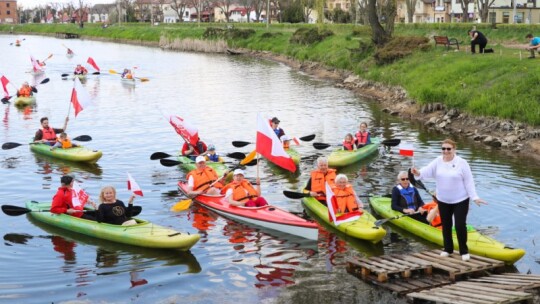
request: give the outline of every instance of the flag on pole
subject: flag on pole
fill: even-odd
[[[89,199],[89,195],[81,188],[77,181],[73,181],[72,191],[72,202],[75,210],[83,210],[84,206],[88,200]]]
[[[297,139],[299,138],[293,137],[292,141],[293,141],[295,145],[299,146],[300,144],[299,140]]]
[[[94,58],[88,57],[87,63],[91,65],[93,68],[99,72],[100,70],[100,69],[97,65],[93,59]]]
[[[32,64],[34,73],[35,72],[42,71],[42,68],[37,62],[34,58],[35,57],[31,56],[30,57]]]
[[[91,98],[86,90],[82,85],[80,81],[77,77],[75,77],[74,82],[74,87],[72,91],[71,100],[71,104],[72,102],[75,112],[75,117],[84,109],[93,104]]]
[[[169,115],[169,122],[174,128],[177,133],[178,134],[183,137],[183,139],[190,143],[192,146],[196,146],[199,138],[198,133],[198,129],[193,125],[187,121],[180,117],[175,115]]]
[[[127,173],[128,179],[127,184],[128,190],[130,190],[136,195],[143,196],[143,193],[140,187],[129,173]]]
[[[402,142],[399,146],[399,154],[404,156],[413,157],[414,155],[414,148],[412,144],[406,142]]]
[[[349,222],[357,220],[362,216],[362,212],[358,210],[345,213],[340,215],[335,212],[338,208],[336,197],[335,197],[330,185],[325,181],[326,193],[326,197],[330,221],[332,222],[337,226],[343,223]]]
[[[0,81],[2,85],[4,92],[5,92],[5,96],[8,97],[9,95],[7,88],[7,83],[8,85],[9,81],[5,76],[1,76],[0,79]]]
[[[296,166],[293,161],[291,157],[286,153],[283,147],[282,143],[266,120],[259,113],[257,120],[257,128],[256,151],[263,156],[273,163],[279,166],[292,172],[296,172]]]

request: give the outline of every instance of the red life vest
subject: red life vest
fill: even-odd
[[[356,141],[358,145],[362,145],[362,146],[367,144],[368,137],[369,137],[369,131],[361,132],[360,131],[355,134]]]
[[[352,142],[343,141],[343,145],[344,149],[350,151],[354,150],[354,143]]]
[[[225,194],[229,188],[233,190],[233,200],[241,202],[244,202],[250,199],[254,199],[258,197],[258,191],[252,186],[250,182],[246,180],[242,180],[240,183],[232,182],[226,185],[221,191],[221,193]]]
[[[53,128],[51,127],[47,128],[49,129],[41,128],[42,134],[42,139],[45,140],[53,142],[55,142],[57,141],[57,137],[55,132]]]
[[[324,193],[324,195],[319,195],[314,198],[321,201],[326,199],[326,189],[325,184],[327,181],[331,188],[335,184],[336,170],[334,169],[328,169],[325,175],[319,170],[315,170],[311,172],[311,191],[318,193]]]

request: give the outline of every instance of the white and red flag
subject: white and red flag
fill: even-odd
[[[72,91],[71,98],[71,102],[73,105],[75,112],[75,117],[84,109],[92,105],[92,101],[90,96],[86,90],[82,85],[80,81],[77,77],[75,77],[74,82],[74,87]]]
[[[297,168],[292,159],[285,151],[283,147],[282,143],[275,133],[272,129],[267,120],[262,117],[260,113],[259,115],[258,113],[257,124],[256,151],[263,156],[273,163],[279,166],[292,172],[295,172]]]
[[[128,190],[130,190],[136,195],[143,196],[143,193],[141,189],[137,183],[129,173],[127,173],[128,179],[127,184]]]
[[[7,85],[9,82],[9,81],[5,76],[1,76],[0,79],[1,85],[2,83],[3,91],[5,92],[5,96],[8,97],[9,95],[9,93],[7,89]]]
[[[35,72],[42,71],[42,67],[37,62],[34,58],[35,57],[31,56],[30,57],[32,64],[34,73]]]
[[[173,126],[175,130],[182,138],[193,146],[196,146],[199,138],[198,133],[198,129],[193,125],[187,121],[180,117],[175,115],[169,115],[169,123]]]
[[[337,226],[343,223],[349,222],[357,220],[362,216],[362,212],[358,210],[349,212],[342,214],[337,214],[336,210],[338,209],[338,204],[330,185],[326,181],[325,185],[326,189],[326,197],[328,209],[329,217],[330,221],[334,223]]]
[[[94,58],[88,57],[87,63],[91,65],[95,70],[99,72],[100,70],[100,68],[98,67],[96,63],[93,59]]]
[[[403,142],[399,145],[399,154],[404,156],[413,157],[414,155],[414,148],[412,144],[411,143]]]
[[[83,210],[84,206],[88,200],[89,199],[89,195],[81,188],[77,181],[74,181],[72,187],[72,202],[75,210]]]

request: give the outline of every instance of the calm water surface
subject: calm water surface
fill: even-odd
[[[249,152],[253,146],[237,149],[230,144],[234,140],[254,141],[257,112],[279,117],[286,132],[297,137],[315,133],[319,142],[339,143],[346,133],[355,131],[360,121],[368,121],[372,133],[387,138],[399,138],[415,143],[415,164],[421,167],[440,154],[441,134],[429,133],[420,126],[400,121],[381,113],[378,107],[330,84],[309,77],[280,64],[233,56],[165,52],[158,49],[108,43],[27,36],[21,47],[8,46],[16,36],[0,36],[0,71],[18,88],[23,81],[41,81],[25,72],[31,68],[29,55],[44,60],[50,53],[46,75],[52,81],[38,87],[37,107],[18,110],[12,105],[1,105],[0,142],[28,142],[39,126],[39,117],[48,116],[52,126],[60,127],[68,112],[72,81],[61,80],[60,74],[71,72],[77,63],[85,63],[90,55],[102,69],[102,75],[89,77],[84,86],[94,98],[94,106],[83,110],[76,119],[71,110],[68,132],[72,137],[86,133],[94,138],[86,146],[103,150],[104,155],[97,165],[79,165],[46,158],[32,153],[24,146],[0,152],[0,203],[23,206],[27,200],[48,201],[55,192],[62,174],[71,172],[95,200],[101,187],[109,184],[117,186],[119,199],[127,200],[126,173],[130,173],[144,190],[144,197],[135,199],[144,208],[142,218],[182,231],[201,234],[201,241],[186,253],[137,248],[98,240],[46,226],[23,216],[11,217],[1,214],[0,234],[4,237],[0,258],[0,303],[55,303],[76,300],[104,303],[257,303],[337,302],[344,303],[387,303],[396,301],[390,294],[368,286],[345,272],[346,257],[414,252],[438,247],[387,226],[389,234],[379,245],[372,245],[321,229],[316,242],[233,222],[195,205],[188,212],[174,213],[168,209],[181,199],[175,184],[186,175],[177,168],[164,167],[148,158],[156,150],[175,154],[182,142],[163,116],[176,113],[199,127],[201,137],[223,153],[238,151]],[[487,234],[511,246],[523,248],[528,252],[515,266],[516,271],[540,274],[540,245],[539,164],[526,159],[512,158],[469,141],[461,140],[459,152],[471,164],[479,195],[489,202],[489,206],[471,208],[469,222]],[[282,194],[283,189],[299,189],[307,179],[315,158],[330,152],[316,150],[307,142],[298,148],[304,156],[299,174],[284,173],[261,162],[263,193],[272,204],[294,212],[303,211],[299,201],[286,199]],[[412,162],[396,153],[381,157],[377,156],[343,170],[353,181],[358,193],[385,194],[392,188],[396,174],[410,166]],[[132,86],[121,84],[118,75],[108,74],[109,68],[121,72],[124,67],[136,68],[137,76],[148,77],[151,81]],[[73,59],[66,58],[64,43],[77,53]],[[248,176],[256,176],[253,167],[248,169]],[[434,183],[427,182],[427,187],[433,189]]]

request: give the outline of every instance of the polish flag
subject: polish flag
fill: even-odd
[[[75,77],[74,82],[74,87],[72,91],[71,100],[72,103],[75,111],[75,117],[77,117],[78,113],[89,106],[92,105],[92,101],[90,96],[86,90],[82,85],[80,81],[77,77]]]
[[[42,68],[37,62],[34,58],[35,57],[31,56],[30,57],[32,64],[34,73],[35,72],[42,71]]]
[[[296,172],[296,167],[293,161],[290,156],[286,153],[283,147],[282,143],[265,119],[258,113],[257,124],[257,128],[256,151],[263,156],[273,163],[279,166],[292,172]]]
[[[193,125],[187,121],[180,117],[175,115],[169,115],[169,123],[173,126],[175,130],[185,141],[189,142],[192,146],[196,146],[199,138],[198,133],[198,129]]]
[[[335,212],[338,208],[338,204],[330,185],[325,181],[327,206],[328,206],[329,219],[337,226],[343,223],[350,222],[358,220],[361,216],[363,212],[358,210],[339,215]]]
[[[5,92],[5,96],[8,97],[9,95],[7,88],[7,83],[8,85],[9,81],[5,76],[1,76],[0,79],[0,81],[2,85],[4,92]]]
[[[72,191],[72,202],[75,210],[83,210],[84,206],[88,200],[89,199],[89,195],[81,188],[77,181],[73,181]]]
[[[293,137],[292,141],[293,141],[295,145],[299,146],[300,144],[299,140],[295,137]]]
[[[399,146],[399,154],[405,156],[413,157],[414,155],[414,148],[412,144],[404,142],[402,142]]]
[[[129,190],[130,190],[136,195],[143,196],[143,193],[140,187],[129,173],[127,173],[128,177],[127,185],[128,189]]]
[[[91,65],[93,68],[99,72],[100,70],[100,69],[95,62],[90,56],[87,61],[87,63]]]

